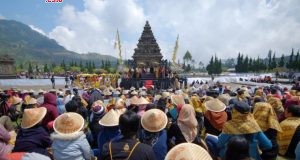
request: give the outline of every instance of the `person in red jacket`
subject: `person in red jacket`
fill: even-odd
[[[59,115],[56,104],[56,100],[57,98],[55,94],[51,93],[46,93],[44,96],[44,102],[42,106],[43,108],[44,106],[47,110],[47,113],[42,122],[42,127],[43,125],[46,129],[47,128],[47,124],[50,122],[54,121]]]

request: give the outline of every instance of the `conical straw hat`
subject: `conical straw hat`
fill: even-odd
[[[226,105],[221,101],[219,99],[215,98],[215,99],[210,100],[206,102],[204,103],[206,104],[204,104],[207,110],[214,112],[220,112],[225,110],[226,109]]]
[[[79,114],[74,112],[68,112],[63,114],[62,114],[55,119],[54,124],[54,130],[56,133],[66,135],[75,134],[82,130],[82,129],[84,125],[84,121],[83,117]]]
[[[26,129],[30,128],[36,125],[37,124],[42,121],[45,116],[47,112],[47,109],[45,107],[41,107],[39,108],[35,108],[25,109],[23,115],[22,121],[21,124],[21,128]]]
[[[165,158],[165,160],[202,160],[212,160],[211,156],[209,154],[205,149],[200,146],[193,143],[182,143],[178,145],[177,145],[170,150],[167,154]]]
[[[145,130],[149,131],[150,132],[158,132],[165,128],[167,124],[168,120],[168,119],[165,113],[162,111],[158,109],[151,109],[147,111],[146,111],[141,118],[141,124]]]
[[[137,101],[136,105],[142,105],[149,104],[149,102],[146,98],[142,97],[140,97]]]
[[[171,95],[171,102],[176,105],[182,105],[180,104],[184,105],[185,104],[184,97],[181,95]]]
[[[103,126],[111,127],[113,126],[117,126],[119,125],[119,121],[120,113],[117,112],[113,109],[112,109],[104,115],[99,121],[99,124]]]
[[[134,96],[130,98],[130,103],[135,105],[139,103],[138,102],[139,98],[136,96]]]

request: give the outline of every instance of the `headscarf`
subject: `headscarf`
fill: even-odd
[[[197,120],[195,116],[195,111],[193,107],[189,104],[184,104],[179,114],[177,121],[178,126],[180,129],[184,137],[187,142],[193,142],[196,137],[198,132],[197,128],[198,124]]]
[[[196,112],[204,113],[203,112],[203,110],[201,101],[200,101],[199,97],[194,95],[194,97],[193,95],[190,99],[190,103],[194,108]]]
[[[279,123],[277,119],[277,116],[274,110],[270,104],[265,102],[258,102],[257,104],[256,102],[253,113],[254,117],[256,120],[258,124],[262,130],[263,131],[265,131],[269,129],[270,128],[277,130],[277,131],[281,132],[282,130]]]
[[[207,110],[204,115],[208,120],[211,125],[216,129],[220,131],[224,128],[223,127],[227,120],[227,113],[224,111],[218,112],[214,112]]]
[[[261,130],[259,126],[251,113],[247,113],[243,114],[239,112],[234,108],[233,107],[232,114],[232,120],[229,121],[225,123],[223,130],[223,133],[228,134],[250,134],[260,132]]]

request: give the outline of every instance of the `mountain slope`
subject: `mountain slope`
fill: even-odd
[[[53,63],[51,62],[59,63],[65,60],[66,62],[73,61],[79,62],[80,61],[94,61],[97,66],[101,64],[101,60],[109,60],[115,62],[117,61],[117,58],[107,55],[103,55],[95,53],[83,54],[78,54],[78,53],[66,50],[64,47],[59,45],[56,41],[45,36],[31,29],[28,25],[12,20],[0,20],[0,56],[6,54],[11,56],[15,59],[17,63],[30,61],[40,63]]]

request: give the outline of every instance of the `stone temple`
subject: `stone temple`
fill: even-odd
[[[151,26],[147,20],[142,33],[138,41],[137,47],[134,49],[133,60],[128,60],[128,64],[129,72],[123,77],[120,85],[127,89],[133,86],[137,88],[144,86],[148,87],[153,86],[158,89],[164,89],[169,87],[170,83],[170,76],[169,78],[170,69],[169,71],[170,66],[167,60],[163,60],[163,55],[162,57],[161,51],[151,29]]]

